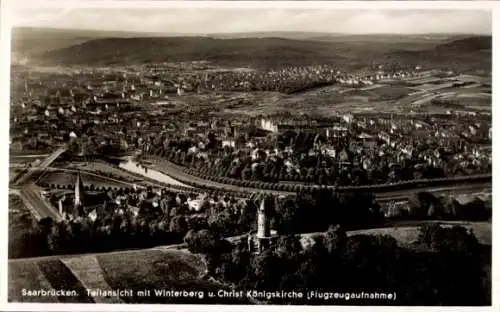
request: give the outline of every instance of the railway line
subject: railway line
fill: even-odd
[[[80,170],[50,167],[51,163],[67,150],[65,146],[59,148],[53,153],[48,156],[38,167],[32,168],[16,182],[13,189],[19,189],[21,197],[36,218],[50,217],[56,220],[60,218],[57,210],[48,202],[41,197],[41,188],[35,184],[43,173],[49,171],[55,171],[77,172]],[[431,187],[422,182],[414,186],[393,190],[386,188],[375,188],[371,191],[379,202],[400,201],[407,200],[412,193],[424,191],[432,193],[444,193],[461,191],[467,193],[491,189],[491,180],[486,182],[484,177],[478,177],[478,179],[472,179],[465,181],[459,181],[452,183],[444,181],[442,185],[434,183]],[[232,192],[236,192],[242,194],[251,194],[265,193],[280,196],[294,195],[296,192],[236,186],[207,180],[194,176],[186,174],[179,166],[166,162],[160,162],[161,168],[158,168],[158,162],[154,167],[163,174],[183,183],[191,184],[189,192],[200,193],[208,192],[199,186],[204,186],[210,189]],[[147,185],[165,188],[171,191],[184,193],[189,191],[184,187],[167,184],[140,173],[125,171],[135,177],[142,177],[143,179],[138,187],[143,187]],[[99,178],[105,180],[132,186],[137,184],[131,182],[100,175],[90,172],[85,173]]]

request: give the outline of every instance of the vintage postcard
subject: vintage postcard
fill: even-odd
[[[1,32],[8,51],[4,120],[9,178],[4,187],[8,210],[4,282],[5,310],[53,311],[118,309],[135,310],[170,308],[174,311],[201,305],[233,305],[225,309],[264,306],[330,306],[431,306],[492,307],[492,240],[492,140],[493,22],[498,6],[489,2],[379,3],[126,1],[17,1],[4,6]]]

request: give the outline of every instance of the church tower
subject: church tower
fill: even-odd
[[[263,195],[262,200],[257,212],[257,232],[255,236],[249,236],[249,243],[250,249],[257,253],[261,253],[267,249],[271,247],[271,242],[274,238],[271,232],[270,217],[271,212],[274,207],[272,206],[274,202],[272,199],[265,195]]]
[[[74,204],[75,212],[79,214],[82,209],[83,209],[84,205],[84,196],[85,198],[84,190],[84,186],[81,177],[80,172],[78,172],[76,181],[75,185]]]
[[[269,210],[269,200],[265,200],[268,198],[263,198],[261,202],[260,206],[258,210],[258,223],[257,238],[265,238],[270,237],[270,231]]]

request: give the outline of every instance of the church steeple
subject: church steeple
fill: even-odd
[[[74,204],[75,208],[80,208],[84,206],[84,196],[85,198],[84,190],[84,186],[81,177],[80,172],[78,172],[76,181],[75,186],[75,195]]]

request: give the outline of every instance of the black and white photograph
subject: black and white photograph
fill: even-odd
[[[90,5],[32,6],[27,2],[11,5],[9,113],[8,154],[8,247],[7,302],[16,303],[130,304],[328,306],[492,306],[492,49],[493,7],[391,6],[362,5],[358,7],[290,5],[173,5],[109,6]]]

